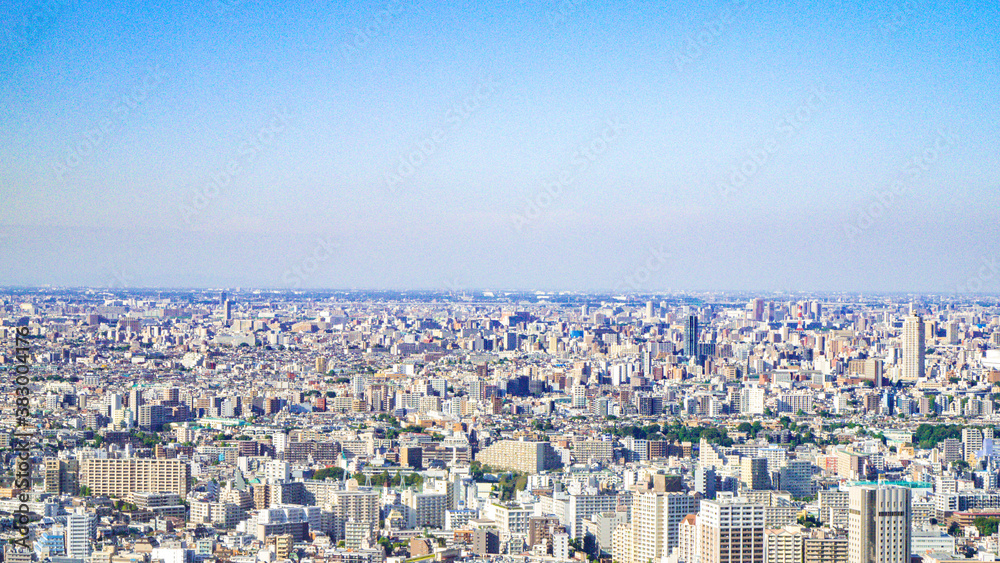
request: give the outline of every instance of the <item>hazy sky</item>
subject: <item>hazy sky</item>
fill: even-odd
[[[720,289],[1000,291],[1000,10],[996,2],[900,1],[861,6],[845,2],[621,2],[612,7],[584,0],[518,3],[383,1],[358,5],[231,0],[142,3],[48,0],[3,4],[0,50],[0,285],[200,286],[459,289],[475,288],[671,290]]]

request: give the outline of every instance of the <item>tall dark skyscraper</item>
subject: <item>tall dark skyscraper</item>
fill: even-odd
[[[685,325],[685,339],[684,352],[687,357],[697,357],[698,329],[698,320],[696,315],[689,315]]]

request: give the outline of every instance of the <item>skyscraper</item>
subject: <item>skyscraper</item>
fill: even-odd
[[[689,315],[686,321],[684,339],[685,337],[684,354],[689,357],[697,358],[698,328],[698,320],[696,315]]]
[[[913,313],[903,321],[902,380],[915,380],[924,376],[925,356],[925,335],[923,318]]]
[[[905,487],[883,486],[879,487],[865,486],[851,488],[849,494],[848,530],[849,534],[848,563],[909,563],[911,552],[911,490]]]

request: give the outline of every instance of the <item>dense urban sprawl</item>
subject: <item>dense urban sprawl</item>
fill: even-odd
[[[460,560],[555,561],[586,559],[633,563],[902,563],[1000,559],[1000,451],[994,451],[1000,381],[1000,302],[937,296],[752,294],[595,295],[535,292],[355,292],[88,290],[37,289],[0,293],[1,452],[6,471],[0,486],[0,523],[4,562],[137,563],[261,562],[364,563]]]

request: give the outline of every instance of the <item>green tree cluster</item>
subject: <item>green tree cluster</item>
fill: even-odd
[[[313,476],[313,479],[318,480],[324,480],[328,478],[332,478],[336,480],[339,480],[343,478],[345,472],[343,468],[339,467],[327,467],[317,471]]]
[[[978,517],[974,519],[973,523],[983,537],[990,536],[996,533],[1000,524],[1000,519],[996,518],[982,517]]]
[[[913,441],[918,444],[920,449],[932,449],[939,443],[950,438],[961,439],[963,426],[956,424],[929,424],[925,423],[919,425],[913,435]]]
[[[815,517],[809,514],[805,515],[799,516],[798,520],[798,524],[806,528],[820,527],[822,525],[820,521]]]

